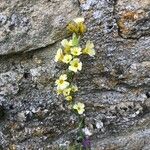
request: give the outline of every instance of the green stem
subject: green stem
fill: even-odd
[[[78,115],[79,117],[79,123],[78,127],[79,131],[79,135],[81,138],[82,141],[84,138],[84,134],[82,130],[84,126],[84,118]]]

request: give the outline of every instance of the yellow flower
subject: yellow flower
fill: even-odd
[[[71,88],[72,93],[73,92],[77,92],[78,91],[78,87],[75,85],[74,84]]]
[[[84,22],[84,18],[82,17],[77,18],[73,19],[74,22],[78,24],[79,23]]]
[[[55,56],[55,62],[62,61],[63,57],[63,53],[62,49],[58,49],[58,50]]]
[[[86,27],[84,23],[85,19],[82,17],[78,17],[80,18],[76,18],[72,20],[77,24],[79,32],[78,30],[78,32],[82,34],[86,31]]]
[[[73,21],[68,24],[67,28],[70,32],[78,34],[83,34],[86,30],[86,25],[84,23],[84,18],[82,17],[78,18],[73,19]]]
[[[77,58],[73,59],[70,63],[69,70],[74,71],[72,72],[77,72],[78,70],[81,71],[82,67],[82,62],[79,62],[81,61]]]
[[[73,109],[77,110],[78,114],[83,114],[85,110],[84,107],[85,109],[85,105],[82,103],[79,102],[73,106]]]
[[[63,90],[59,89],[57,89],[57,95],[59,95],[63,93]]]
[[[64,55],[64,56],[62,60],[63,62],[67,64],[72,60],[72,56],[68,54]]]
[[[72,96],[68,96],[64,98],[68,101],[71,101],[72,100]]]
[[[71,54],[75,56],[80,56],[78,55],[82,54],[81,49],[80,47],[74,47],[72,48],[71,49]]]
[[[57,82],[55,82],[57,86],[57,90],[58,89],[62,90],[68,87],[69,86],[69,82],[65,81],[67,80],[67,76],[68,75],[64,74],[60,76],[58,80],[55,81]]]
[[[87,55],[94,56],[95,55],[94,44],[92,42],[88,41],[87,41],[85,49],[83,51],[84,54],[89,54]]]
[[[70,95],[71,89],[72,88],[66,88],[68,89],[64,89],[63,94],[65,96],[66,96]]]
[[[72,46],[72,41],[71,40],[69,41],[66,39],[65,39],[61,41],[62,46],[65,48],[65,47],[69,47]]]
[[[67,53],[71,52],[70,51],[71,46],[74,46],[72,44],[72,40],[68,41],[69,40],[65,39],[61,41],[62,46],[64,47],[64,51]]]

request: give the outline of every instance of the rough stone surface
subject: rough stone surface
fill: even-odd
[[[14,1],[8,0],[1,0],[0,3],[0,55],[24,51],[27,51],[37,49],[54,43],[64,36],[65,36],[65,26],[68,21],[76,16],[77,16],[79,9],[77,6],[76,1],[72,1],[64,0],[63,1],[59,0],[32,0],[34,1],[26,0],[12,0]]]
[[[93,40],[97,55],[93,58],[85,57],[81,58],[84,63],[83,69],[80,74],[76,77],[76,82],[81,91],[76,96],[76,100],[83,101],[86,106],[86,124],[88,128],[92,133],[91,139],[92,145],[92,150],[150,150],[150,50],[150,0],[79,0],[79,2],[67,0],[62,1],[58,0],[42,1],[38,0],[34,1],[20,0],[9,1],[1,0],[0,7],[0,65],[0,149],[19,150],[50,150],[57,149],[59,145],[65,146],[69,143],[73,142],[76,137],[76,124],[77,118],[66,108],[64,100],[57,97],[55,93],[54,81],[61,73],[61,67],[54,62],[54,56],[57,50],[60,45],[58,40],[63,39],[65,35],[64,29],[66,22],[77,16],[80,8],[81,15],[85,17],[88,30],[82,42],[84,43],[87,39]],[[21,52],[26,50],[26,53]]]

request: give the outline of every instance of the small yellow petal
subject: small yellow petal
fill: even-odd
[[[59,79],[63,80],[67,80],[67,76],[68,75],[64,74],[60,76]]]
[[[64,89],[63,94],[65,96],[66,96],[70,95],[71,89],[72,88],[66,88],[68,89]]]
[[[70,70],[74,72],[81,71],[82,69],[82,62],[80,62],[80,60],[78,58],[74,58],[70,63],[69,70]]]
[[[68,75],[64,74],[60,76],[58,80],[55,81],[56,86],[57,84],[57,89],[58,89],[62,90],[66,88],[71,84],[65,80],[67,80],[67,76]]]
[[[83,17],[80,17],[73,19],[74,22],[78,24],[78,23],[83,22],[85,21]]]
[[[79,102],[73,106],[73,110],[74,108],[78,113],[79,114],[83,114],[85,110],[85,105],[82,103]]]
[[[62,60],[63,62],[67,64],[72,60],[72,56],[68,54],[64,55],[64,56]]]
[[[78,91],[78,87],[75,85],[74,84],[71,88],[72,93],[73,92],[77,92]]]
[[[72,100],[72,96],[68,96],[64,98],[68,101],[71,101]]]
[[[71,54],[75,56],[80,56],[78,55],[82,54],[81,49],[80,47],[74,47],[72,48],[71,49]]]
[[[63,90],[59,89],[57,89],[57,95],[59,95],[63,93]]]
[[[65,47],[68,45],[68,41],[69,40],[65,39],[61,41],[62,46]]]
[[[78,107],[78,105],[76,103],[73,107],[73,109],[77,109]]]
[[[55,56],[55,62],[62,61],[63,57],[63,53],[62,49],[58,49],[58,50]]]
[[[87,55],[94,56],[95,55],[94,44],[92,42],[88,41],[87,41],[85,49],[83,51],[84,54],[89,54]]]
[[[72,46],[72,41],[67,41],[69,40],[65,39],[61,41],[62,46],[65,48],[65,47],[69,47]]]

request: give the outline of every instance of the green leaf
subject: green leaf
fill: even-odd
[[[78,36],[74,33],[72,37],[72,42],[73,46],[78,46],[79,44],[80,37],[76,37]]]

